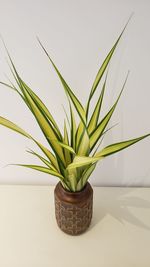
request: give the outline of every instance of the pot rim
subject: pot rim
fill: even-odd
[[[74,204],[85,201],[89,198],[89,196],[93,195],[93,190],[89,182],[87,182],[85,186],[81,191],[73,192],[68,191],[64,189],[61,183],[62,182],[58,182],[55,188],[54,193],[55,197],[58,197],[62,202],[66,203],[70,203]]]
[[[63,191],[68,194],[69,194],[73,195],[72,194],[76,195],[82,193],[87,187],[89,184],[91,186],[89,182],[86,182],[85,186],[79,191],[74,191],[76,192],[70,191],[64,188],[61,182],[60,181],[57,183],[61,185],[59,186],[61,186]]]

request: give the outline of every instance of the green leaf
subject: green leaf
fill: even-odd
[[[79,155],[75,156],[75,159],[74,157],[73,163],[69,164],[67,168],[67,170],[69,170],[82,167],[90,164],[96,163],[99,159],[100,158],[94,157],[93,157],[77,156]]]
[[[53,175],[53,176],[57,176],[58,177],[62,180],[64,180],[64,177],[59,173],[55,171],[51,170],[48,168],[41,166],[37,165],[33,165],[21,164],[12,164],[12,165],[24,167],[29,168],[42,172]]]
[[[41,112],[36,105],[26,90],[25,92],[25,96],[32,110],[32,112],[36,119],[46,138],[49,142],[52,148],[58,157],[62,162],[64,165],[65,167],[65,161],[63,152],[60,146],[57,144],[58,138],[55,133],[53,129]]]
[[[0,124],[17,132],[21,134],[26,137],[31,139],[31,136],[21,128],[12,122],[8,120],[3,117],[0,116]]]
[[[78,141],[77,142],[77,154],[81,156],[88,156],[90,151],[90,140],[87,129],[86,128],[82,122],[81,120],[81,125],[82,123],[81,127],[80,124],[77,132],[77,137],[76,135],[77,140],[80,140]]]
[[[5,118],[1,117],[0,118],[0,124],[20,134],[21,134],[26,137],[33,140],[40,148],[43,152],[50,160],[56,169],[59,170],[58,164],[56,159],[52,153],[46,148],[32,137],[31,135],[26,132],[20,127],[14,123]]]
[[[55,153],[59,161],[61,166],[65,167],[65,160],[62,148],[54,141],[57,140],[59,141],[55,131],[51,124],[47,119],[46,117],[41,111],[35,100],[35,97],[31,96],[31,94],[29,94],[29,88],[28,88],[20,77],[10,56],[6,47],[7,53],[8,55],[14,72],[14,76],[21,91],[26,101],[25,101],[33,114],[39,125],[41,129],[47,140],[51,146]],[[51,139],[51,143],[47,137],[48,135]]]
[[[75,150],[78,151],[78,148],[80,144],[82,136],[83,136],[84,129],[84,125],[81,120],[76,131],[75,136]]]
[[[96,166],[96,164],[93,164],[86,170],[85,171],[83,174],[82,178],[82,182],[83,188],[87,182],[87,181],[94,170]]]
[[[101,137],[103,138],[101,138],[99,143],[92,155],[93,156],[94,156],[102,143],[105,136],[108,131],[109,131],[117,125],[119,124],[117,123],[115,124],[103,132],[102,136]]]
[[[76,110],[77,110],[78,114],[85,125],[86,123],[86,114],[84,109],[82,105],[79,100],[75,95],[66,82],[60,73],[58,69],[54,63],[46,50],[39,39],[38,40],[38,41],[40,45],[49,59],[53,66],[60,79],[60,81],[61,81],[65,91],[70,98],[72,102],[73,103]]]
[[[72,148],[76,151],[76,123],[75,118],[71,105],[70,101],[69,100],[70,111],[71,125],[71,144]]]
[[[64,111],[67,121],[69,128],[71,128],[71,127],[69,119],[67,112],[64,106],[62,105]]]
[[[32,139],[37,145],[46,156],[50,161],[55,168],[56,170],[57,168],[58,173],[60,171],[58,163],[56,158],[53,154],[52,151],[51,153],[49,149],[48,149],[39,142],[33,138]]]
[[[57,172],[57,168],[56,170],[55,167],[47,160],[37,153],[32,150],[27,150],[27,152],[37,157],[47,166],[48,166],[48,168],[53,170]]]
[[[83,123],[81,120],[76,131],[75,141],[76,145],[76,153],[81,156],[85,156],[89,155],[90,149],[90,141],[88,132],[86,127]]]
[[[77,176],[78,174],[76,169],[66,169],[66,173],[67,181],[69,181],[69,187],[71,190],[71,191],[75,192],[76,190],[77,183],[77,179],[78,177]]]
[[[96,166],[96,164],[93,164],[91,165],[87,168],[85,170],[82,175],[82,176],[77,185],[77,186],[76,190],[79,191],[81,191],[83,187],[84,187],[87,182],[87,181],[91,174],[94,170]]]
[[[0,84],[1,84],[11,89],[16,92],[18,93],[16,94],[20,94],[19,95],[28,107],[30,110],[30,108],[25,98],[24,97],[14,85],[11,81],[8,81],[12,84],[10,85],[6,83],[2,82],[0,82]]]
[[[129,73],[128,73],[124,83],[121,91],[116,101],[112,107],[109,111],[100,122],[97,126],[95,130],[91,133],[90,138],[90,145],[91,151],[92,151],[96,144],[98,140],[99,140],[103,133],[106,127],[109,122],[114,111],[120,98],[126,83],[128,76]]]
[[[66,144],[59,141],[56,142],[59,144],[59,145],[73,154],[77,154],[76,153],[73,148]]]
[[[64,165],[65,167],[65,161],[63,152],[62,148],[58,145],[56,141],[59,141],[57,136],[53,128],[49,122],[47,120],[38,107],[32,98],[29,94],[25,87],[23,87],[23,93],[27,101],[30,106],[31,110],[39,125],[41,129],[47,140],[51,146],[54,151],[56,155]]]
[[[70,152],[66,149],[64,149],[64,152],[66,164],[68,166],[71,162],[71,156]],[[64,120],[64,144],[69,145],[69,140],[66,124],[66,123]]]
[[[100,157],[105,157],[118,152],[136,143],[137,142],[138,142],[147,137],[150,136],[150,134],[148,134],[137,138],[125,141],[113,144],[110,145],[106,147],[99,152],[95,155],[95,158],[99,157],[102,158]]]
[[[43,114],[44,115],[45,115],[52,124],[56,133],[57,133],[60,139],[62,139],[62,135],[61,134],[58,126],[53,117],[46,106],[45,105],[42,101],[31,89],[21,78],[21,81],[23,85],[32,98],[36,104],[37,106]]]
[[[96,105],[90,120],[88,126],[88,133],[91,134],[95,129],[98,123],[98,121],[100,114],[102,103],[105,89],[106,85],[106,83],[107,75],[103,86],[102,89],[101,93],[99,97]]]
[[[132,16],[133,15],[131,15],[125,26],[122,31],[117,40],[110,51],[99,69],[93,84],[91,90],[87,105],[86,113],[86,117],[88,117],[89,108],[90,102],[96,90],[98,85],[101,80],[101,78],[102,78],[105,71],[112,57],[112,55],[113,55],[116,48],[124,32]]]
[[[10,85],[4,82],[0,81],[0,85],[1,84],[7,87],[8,87],[14,91],[17,92],[19,92],[15,87],[14,85]]]

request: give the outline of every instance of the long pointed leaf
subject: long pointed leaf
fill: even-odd
[[[69,164],[67,168],[67,170],[69,170],[82,167],[90,164],[97,163],[95,162],[99,161],[99,158],[97,157],[89,157],[79,156],[75,156],[73,163]]]
[[[69,140],[68,133],[66,125],[66,123],[64,120],[64,143],[67,145],[69,145]],[[68,166],[71,162],[71,154],[68,150],[67,152],[67,149],[64,149],[64,152],[66,164]]]
[[[80,124],[77,132],[77,141],[79,138],[79,142],[77,142],[77,154],[83,156],[88,156],[90,151],[90,140],[88,132],[84,124],[81,121],[82,125],[80,129]]]
[[[31,138],[31,136],[21,128],[12,122],[8,120],[3,117],[0,117],[0,124],[17,132],[23,135],[28,138]]]
[[[4,82],[0,82],[0,84],[4,85],[9,88],[18,93],[19,95],[28,107],[30,110],[30,107],[27,102],[25,98],[24,97],[20,92],[14,85],[11,81],[8,81],[12,84],[10,85]]]
[[[58,138],[55,133],[52,126],[51,125],[47,120],[44,115],[43,115],[38,107],[34,101],[29,94],[25,87],[23,87],[22,90],[25,97],[31,108],[31,110],[38,123],[40,127],[43,132],[43,133],[50,144],[52,148],[56,154],[56,155],[61,161],[65,166],[65,161],[62,149],[56,142],[57,140],[58,142]]]
[[[62,105],[66,118],[69,126],[70,129],[71,127],[68,115],[66,110],[64,106]]]
[[[96,166],[96,164],[92,164],[83,174],[82,178],[82,182],[83,188],[87,182],[87,181],[91,174],[94,170]]]
[[[52,153],[45,147],[36,140],[29,134],[20,127],[14,123],[5,118],[1,117],[0,118],[0,124],[20,134],[34,141],[47,157],[52,163],[55,168],[59,171],[59,167],[56,159]]]
[[[48,53],[44,47],[39,39],[38,40],[38,41],[40,45],[49,59],[53,66],[60,79],[65,90],[65,91],[70,98],[80,117],[84,124],[86,124],[86,116],[85,111],[82,105],[78,99],[68,85],[64,79],[56,66]]]
[[[99,97],[96,105],[90,120],[88,126],[88,133],[91,134],[95,129],[97,125],[100,114],[100,112],[102,104],[104,93],[106,85],[106,78],[101,92],[101,93]],[[106,77],[107,79],[107,76]]]
[[[48,168],[41,166],[37,165],[33,165],[21,164],[11,164],[14,165],[24,167],[29,168],[42,172],[53,175],[53,176],[57,176],[58,177],[62,180],[64,181],[64,177],[59,173],[55,171],[51,170]]]
[[[137,138],[125,141],[113,144],[110,145],[106,147],[96,154],[95,157],[105,157],[118,152],[136,143],[137,142],[138,142],[147,137],[150,136],[150,134],[148,134]]]
[[[82,136],[83,138],[84,124],[82,122],[81,120],[76,131],[75,136],[75,150],[78,151],[78,148],[81,141]]]
[[[70,101],[69,100],[70,112],[71,126],[71,138],[70,136],[71,140],[71,144],[72,148],[76,151],[76,123],[75,118],[71,105]]]
[[[95,146],[97,142],[102,135],[107,125],[110,120],[115,109],[120,98],[126,83],[128,76],[129,73],[128,73],[124,83],[121,91],[116,101],[112,107],[109,111],[100,122],[97,126],[95,130],[91,133],[90,138],[90,144],[91,152],[92,150]]]
[[[32,150],[27,150],[27,152],[37,157],[50,169],[52,169],[52,170],[57,172],[57,168],[56,170],[51,163],[46,159],[37,153]]]
[[[49,120],[53,125],[54,127],[54,129],[60,138],[62,138],[59,128],[53,117],[45,105],[42,101],[25,82],[21,79],[21,81],[23,85],[26,89],[32,98],[35,102],[38,107],[42,112]]]
[[[62,147],[70,152],[70,153],[75,154],[76,153],[73,148],[68,145],[65,144],[59,141],[56,142]]]
[[[69,186],[71,190],[71,191],[75,192],[76,191],[77,181],[77,170],[75,169],[68,169],[66,170],[67,178],[68,182],[69,180]]]
[[[75,190],[79,191],[84,187],[87,182],[87,181],[91,174],[94,170],[96,166],[96,164],[94,164],[90,165],[83,173],[82,176],[77,185],[77,189]]]
[[[101,78],[102,78],[105,71],[109,63],[116,48],[126,28],[132,16],[133,15],[131,15],[122,31],[114,45],[103,62],[97,74],[93,84],[91,90],[87,105],[86,113],[86,117],[88,117],[89,108],[90,102],[96,90],[98,85],[101,80]]]
[[[50,161],[55,168],[56,170],[57,168],[58,173],[60,171],[58,163],[56,158],[49,149],[48,149],[39,142],[33,138],[32,139],[37,145],[46,156]]]
[[[11,63],[12,67],[14,71],[14,75],[19,87],[23,94],[26,100],[26,101],[30,107],[31,111],[36,119],[41,129],[47,140],[51,146],[59,160],[60,160],[60,164],[65,166],[65,161],[63,152],[62,148],[53,140],[58,140],[58,136],[56,136],[56,134],[53,128],[41,111],[37,105],[35,101],[31,96],[28,91],[28,88],[27,88],[22,80],[19,75],[12,60],[8,51],[6,47],[6,50]],[[51,143],[48,138],[48,137],[51,138]]]
[[[54,151],[63,163],[65,164],[65,161],[64,156],[62,150],[59,145],[58,145],[56,141],[58,141],[57,137],[54,132],[52,127],[51,126],[47,121],[38,108],[35,104],[31,97],[30,96],[26,90],[25,95],[31,107],[33,113],[46,138],[48,140]]]
[[[92,155],[93,157],[95,155],[103,141],[104,138],[107,132],[109,131],[117,125],[119,124],[117,123],[115,124],[103,132],[102,137],[101,135],[101,139],[98,145]]]

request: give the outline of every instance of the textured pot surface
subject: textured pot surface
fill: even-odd
[[[93,206],[93,190],[90,184],[88,182],[82,191],[78,192],[70,192],[65,190],[62,186],[60,182],[56,185],[54,193],[55,199],[55,211],[56,219],[57,223],[61,230],[68,234],[73,235],[78,235],[86,231],[86,230],[89,226],[92,218]]]

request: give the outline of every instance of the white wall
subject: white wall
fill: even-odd
[[[150,18],[149,14],[150,8],[150,1],[146,0],[76,0],[43,0],[22,1],[16,0],[0,0],[0,31],[19,70],[23,77],[46,103],[54,115],[58,123],[62,126],[64,115],[61,105],[66,103],[65,95],[61,85],[55,73],[37,42],[36,35],[38,35],[50,53],[66,79],[84,104],[87,97],[94,78],[99,66],[121,31],[129,16],[134,11],[134,15],[121,41],[112,61],[109,73],[109,78],[103,111],[105,112],[115,99],[124,81],[127,71],[131,71],[126,87],[115,113],[112,118],[110,126],[119,121],[119,125],[105,138],[103,145],[139,136],[150,132],[150,122],[149,118],[150,110],[150,65]],[[91,183],[101,185],[139,185],[146,186],[150,185],[150,169],[149,161],[150,137],[140,143],[104,160],[100,163],[92,177]],[[38,162],[24,151],[28,148],[35,148],[31,142],[1,126],[0,131],[0,183],[39,183],[43,184],[56,182],[56,179],[45,174],[13,166],[4,167],[9,163],[36,163]],[[0,114],[14,121],[37,138],[45,143],[41,133],[32,116],[17,95],[0,84]],[[5,74],[10,75],[9,69],[6,63],[6,53],[1,41],[0,46],[0,79],[6,81]]]

